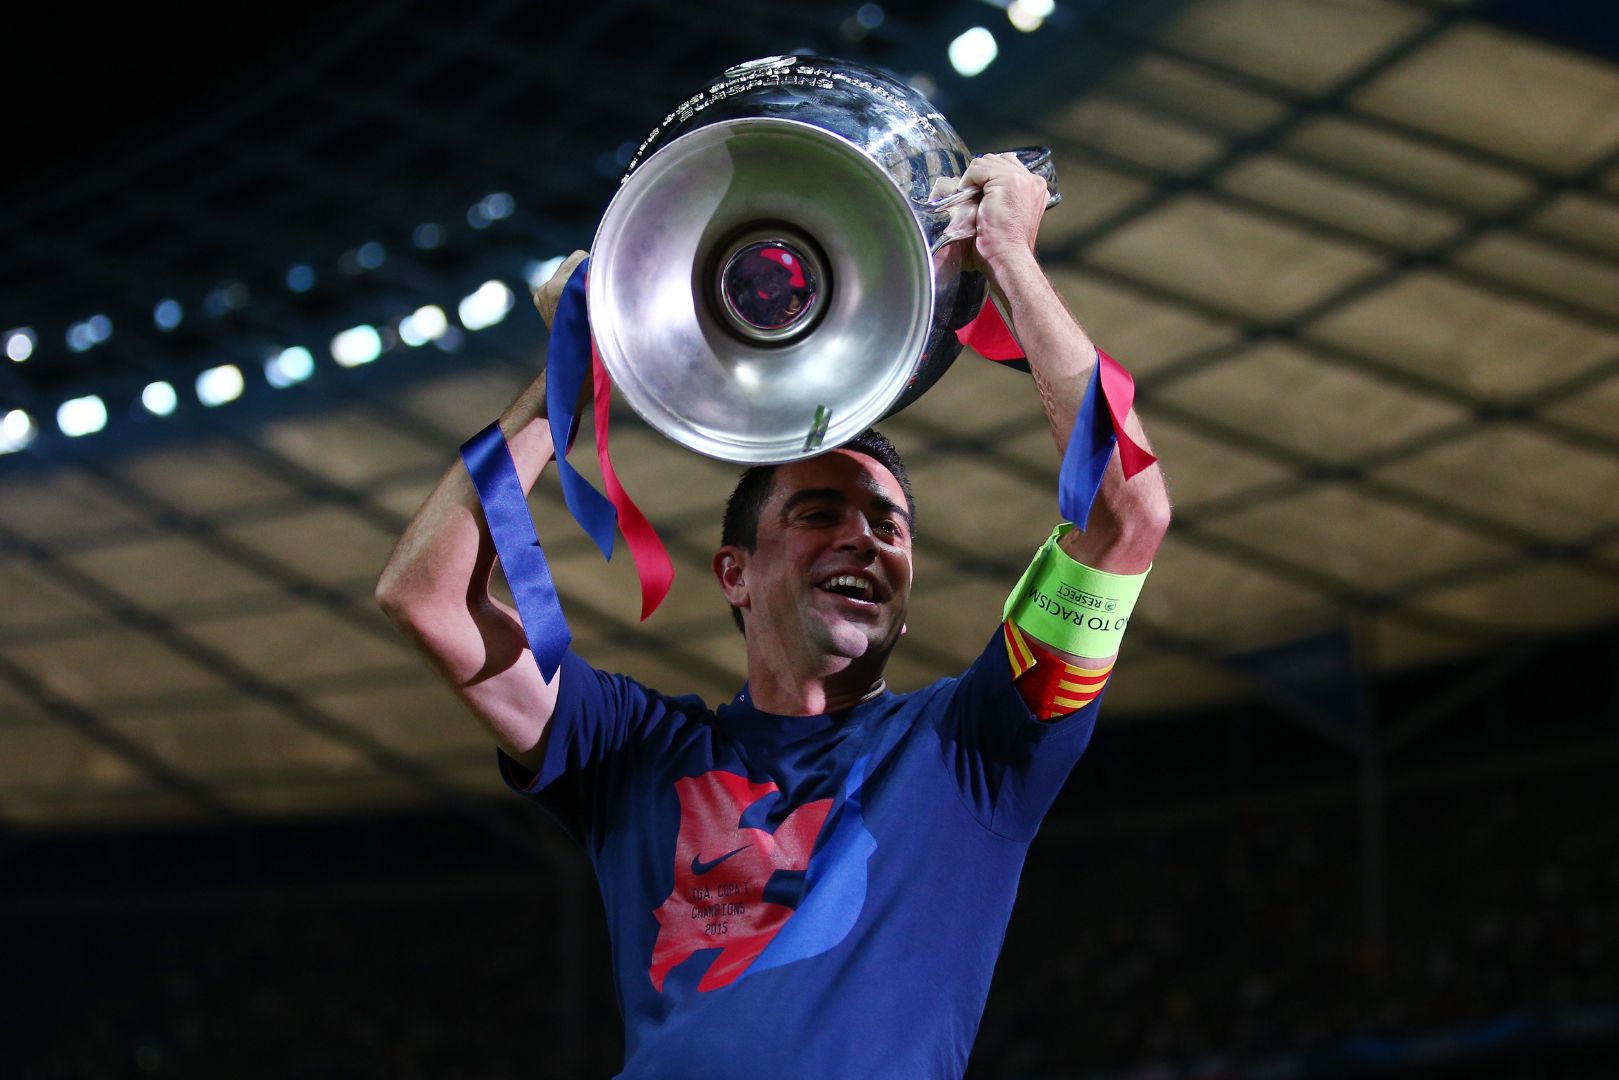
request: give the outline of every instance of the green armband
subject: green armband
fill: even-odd
[[[1075,527],[1066,521],[1055,528],[1009,596],[1002,614],[1030,636],[1057,650],[1079,657],[1102,658],[1116,653],[1148,571],[1133,575],[1119,575],[1097,570],[1077,562],[1057,546],[1058,538]]]

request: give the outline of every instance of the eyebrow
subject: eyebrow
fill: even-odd
[[[789,497],[783,505],[780,515],[784,520],[794,508],[806,502],[823,500],[846,504],[850,501],[841,490],[834,488],[800,489]],[[912,516],[904,506],[897,504],[879,491],[872,491],[872,503],[885,513],[892,514],[903,519],[908,529],[913,528]]]

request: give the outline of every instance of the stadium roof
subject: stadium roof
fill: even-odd
[[[93,42],[59,22],[60,49],[17,73],[0,258],[0,436],[22,446],[0,463],[0,819],[15,826],[274,816],[447,800],[473,809],[496,786],[488,742],[376,611],[370,593],[384,556],[462,439],[490,420],[543,363],[543,329],[521,292],[546,261],[583,246],[634,145],[662,112],[736,60],[802,49],[883,65],[925,87],[977,150],[1050,144],[1067,198],[1041,236],[1046,267],[1096,339],[1136,372],[1140,407],[1172,485],[1178,515],[1141,604],[1107,707],[1114,722],[1140,722],[1194,705],[1276,692],[1250,661],[1267,650],[1322,643],[1298,662],[1374,674],[1500,651],[1619,618],[1619,77],[1612,28],[1570,6],[1363,0],[1195,0],[1175,4],[1063,3],[1027,34],[986,2],[756,9],[722,0],[671,7],[615,0],[570,9],[511,1],[280,8],[255,38],[207,29],[209,16],[129,13]],[[1025,378],[965,355],[932,393],[885,425],[912,464],[921,510],[917,598],[891,681],[906,689],[958,668],[983,645],[1007,589],[1053,521],[1056,456]],[[707,570],[733,468],[675,450],[626,411],[614,417],[615,462],[677,560],[675,593],[643,626],[627,559],[604,565],[546,478],[533,499],[581,654],[665,689],[727,699],[743,679],[742,648]],[[994,30],[1001,56],[974,79],[951,71],[945,46],[975,23]],[[471,331],[456,306],[491,280],[520,298],[504,322]],[[334,336],[367,325],[348,360],[333,359]],[[1333,738],[1330,720],[1298,705],[1297,716]]]

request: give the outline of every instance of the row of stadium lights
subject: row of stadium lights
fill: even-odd
[[[425,305],[382,330],[367,323],[352,327],[332,337],[328,352],[339,367],[351,368],[369,364],[399,343],[414,348],[431,343],[448,352],[459,348],[462,330],[474,332],[499,324],[515,304],[514,293],[505,283],[490,279],[457,304],[458,328],[439,305]],[[70,438],[91,435],[104,430],[110,417],[103,397],[91,394],[64,401],[56,410],[57,429]],[[197,401],[206,408],[226,405],[246,391],[246,377],[236,364],[222,364],[197,374],[193,388]],[[301,345],[277,351],[263,362],[264,378],[275,390],[290,387],[312,378],[317,364],[313,353]],[[39,434],[38,422],[25,410],[16,407],[0,414],[0,455],[24,450]],[[110,339],[114,330],[110,317],[99,313],[69,326],[65,340],[70,351],[84,352]],[[159,379],[143,387],[137,406],[154,417],[167,417],[180,407],[180,393],[171,382]],[[508,193],[493,193],[473,205],[466,214],[469,226],[481,230],[512,215],[515,202]],[[217,318],[248,304],[247,286],[231,281],[212,291],[203,302],[205,313]],[[377,269],[386,259],[384,246],[371,241],[345,254],[338,264],[348,274]],[[20,364],[31,358],[39,341],[32,328],[20,327],[3,333],[6,357]],[[164,333],[178,329],[184,318],[183,306],[175,299],[164,298],[153,307],[153,325]],[[441,225],[429,223],[418,226],[411,237],[416,247],[429,251],[442,245],[446,237]],[[317,280],[312,266],[298,265],[289,269],[284,283],[291,292],[307,293]],[[564,260],[560,257],[530,263],[524,272],[532,288],[546,281]]]
[[[346,329],[333,337],[328,347],[333,361],[340,367],[353,368],[374,362],[393,344],[386,337],[413,348],[434,342],[447,350],[458,348],[460,329],[451,325],[445,312],[438,305],[426,305],[400,320],[396,327],[383,332],[368,323]],[[514,305],[514,293],[504,282],[492,280],[461,300],[456,311],[463,329],[476,332],[501,322]],[[55,412],[58,429],[68,437],[80,437],[103,431],[108,421],[108,410],[102,396],[92,394],[64,401]],[[194,390],[197,401],[205,407],[218,407],[238,399],[246,390],[246,380],[240,366],[225,363],[205,370],[195,377]],[[283,389],[305,381],[315,373],[316,361],[310,350],[300,345],[281,350],[264,361],[264,377],[272,388]],[[0,420],[0,455],[25,449],[39,433],[36,421],[23,409],[11,409]],[[139,398],[139,406],[155,417],[173,414],[179,406],[179,393],[171,382],[160,380],[147,384]],[[11,347],[31,333],[26,329],[11,331],[7,338],[9,356],[26,350]]]

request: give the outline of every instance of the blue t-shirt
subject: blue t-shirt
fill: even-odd
[[[1014,688],[1000,632],[964,674],[906,695],[888,694],[828,716],[779,716],[754,709],[746,690],[714,712],[695,696],[669,697],[567,655],[541,769],[533,775],[501,755],[506,781],[543,804],[588,851],[602,891],[613,947],[617,992],[626,1027],[625,1078],[806,1077],[960,1077],[978,1027],[1029,841],[1091,735],[1099,700],[1051,724],[1035,720]]]

